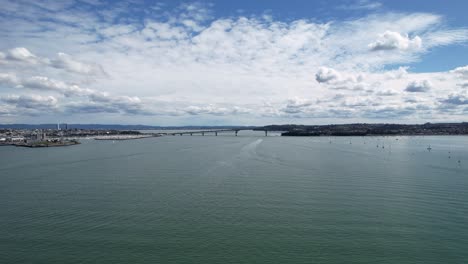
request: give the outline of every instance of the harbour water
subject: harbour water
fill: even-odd
[[[171,136],[115,142],[82,140],[82,144],[73,147],[32,149],[0,146],[0,263],[392,263],[465,263],[468,258],[468,136],[392,137],[294,137],[264,136],[263,132],[240,131],[238,138],[228,134],[216,136]]]

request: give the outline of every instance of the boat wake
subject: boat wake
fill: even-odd
[[[258,146],[262,143],[263,139],[258,139],[248,144],[243,147],[242,148],[240,152],[240,157],[245,158],[251,157],[257,155],[256,151]]]

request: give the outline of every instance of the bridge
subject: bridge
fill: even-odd
[[[160,133],[157,134],[161,135],[170,135],[174,136],[179,135],[179,136],[188,135],[192,136],[197,134],[203,136],[205,136],[205,134],[210,135],[218,136],[218,133],[221,133],[234,132],[235,136],[237,136],[239,131],[244,130],[253,130],[251,129],[215,129],[211,130],[189,131],[174,132]],[[265,135],[266,136],[268,136],[268,131],[264,129]]]

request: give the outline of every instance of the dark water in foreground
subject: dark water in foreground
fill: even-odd
[[[465,263],[468,259],[468,137],[439,137],[333,138],[300,138],[248,136],[182,136],[118,142],[84,140],[81,146],[37,149],[0,147],[0,263]],[[426,149],[430,143],[432,152]]]

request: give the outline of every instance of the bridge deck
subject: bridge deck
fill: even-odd
[[[204,135],[206,132],[207,134],[209,133],[217,135],[218,133],[227,132],[234,132],[236,136],[239,131],[246,130],[252,130],[250,129],[219,129],[217,130],[206,130],[188,131],[174,132],[160,133],[157,134],[161,135],[174,135],[172,136],[178,135],[182,136],[183,135],[187,135],[200,134]],[[265,131],[265,135],[267,135],[267,131]]]

